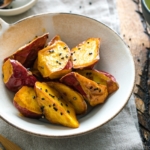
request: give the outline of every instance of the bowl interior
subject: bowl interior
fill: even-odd
[[[32,134],[39,135],[47,137],[66,137],[78,135],[89,132],[106,123],[119,113],[128,101],[134,85],[135,71],[133,59],[131,54],[129,50],[121,38],[112,30],[105,25],[95,20],[83,16],[71,14],[50,14],[44,14],[31,17],[20,21],[15,24],[11,25],[9,29],[0,37],[0,47],[1,51],[0,58],[0,67],[2,67],[3,59],[11,54],[17,50],[21,46],[27,43],[31,40],[37,35],[41,35],[46,32],[49,32],[49,39],[56,35],[60,35],[61,39],[68,44],[69,47],[71,48],[76,45],[90,37],[101,37],[101,43],[100,54],[101,58],[99,62],[96,66],[97,69],[105,71],[111,73],[115,77],[118,82],[120,87],[118,91],[113,94],[107,99],[105,103],[98,106],[93,109],[90,113],[83,117],[79,118],[80,127],[76,129],[73,129],[61,126],[51,124],[40,120],[36,120],[23,117],[19,114],[17,109],[13,106],[12,102],[14,94],[8,91],[5,87],[1,76],[0,81],[0,92],[1,96],[0,105],[0,116],[6,121],[17,128]]]

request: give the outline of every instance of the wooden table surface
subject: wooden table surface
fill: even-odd
[[[120,29],[121,35],[124,40],[130,49],[132,53],[134,59],[136,71],[135,86],[133,91],[135,98],[135,100],[137,111],[139,122],[140,132],[144,147],[146,150],[150,149],[150,97],[150,47],[150,33],[142,13],[141,6],[141,0],[117,0],[117,10],[119,15],[120,25]]]

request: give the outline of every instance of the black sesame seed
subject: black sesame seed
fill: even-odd
[[[46,90],[45,88],[45,92],[48,92],[47,88]]]
[[[61,54],[63,53],[59,53],[59,56],[63,55]]]
[[[44,110],[44,106],[42,106],[41,108],[42,112]]]
[[[72,60],[75,61],[76,61],[76,59]]]
[[[45,100],[45,98],[41,98],[41,100]]]
[[[55,103],[52,105],[55,106]]]
[[[61,63],[58,64],[61,65]]]
[[[63,48],[64,50],[68,48],[66,47]]]
[[[53,108],[56,112],[58,109],[54,107],[55,108]]]
[[[95,88],[94,91],[99,89],[97,88]]]
[[[48,106],[51,107],[51,105]]]
[[[82,49],[80,48],[79,46],[78,50]]]
[[[89,55],[92,55],[92,53],[89,53]]]
[[[34,99],[37,97],[33,96],[33,100]]]
[[[62,111],[60,114],[61,115],[63,115]]]
[[[91,85],[90,89],[94,88],[92,87]]]
[[[87,42],[88,45],[90,42]]]
[[[73,100],[76,100],[78,98],[74,97],[73,96]]]
[[[91,72],[87,72],[86,74],[87,76],[93,74]]]
[[[60,58],[63,59],[64,59],[64,57]]]
[[[50,53],[54,53],[54,50],[49,50]]]
[[[67,110],[68,113],[71,113],[69,112],[71,111]]]
[[[66,57],[67,58],[68,58],[67,54]]]
[[[50,94],[48,95],[51,96],[52,98],[56,97]]]
[[[140,59],[137,59],[138,62],[140,62]]]

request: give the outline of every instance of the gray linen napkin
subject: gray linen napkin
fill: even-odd
[[[82,136],[74,137],[67,139],[52,139],[37,137],[23,132],[11,126],[2,120],[0,120],[0,133],[9,139],[16,143],[25,150],[84,150],[142,150],[143,148],[141,139],[139,134],[136,110],[133,95],[132,95],[129,101],[123,110],[112,120],[95,131]],[[115,31],[119,33],[119,22],[116,10],[115,0],[80,0],[76,1],[66,0],[39,0],[35,6],[31,9],[25,13],[12,17],[4,17],[0,16],[2,18],[8,23],[12,23],[17,21],[22,18],[35,14],[39,13],[52,12],[67,12],[80,14],[88,16],[98,20],[104,23],[115,30]]]

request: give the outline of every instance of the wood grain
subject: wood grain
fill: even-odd
[[[21,150],[21,148],[17,145],[6,138],[1,135],[0,136],[0,141],[5,148],[7,150]]]
[[[121,35],[123,39],[130,49],[134,59],[136,71],[135,84],[134,90],[133,92],[135,96],[135,100],[137,111],[139,121],[140,131],[143,142],[144,147],[145,149],[149,148],[150,144],[150,89],[150,47],[150,35],[146,27],[146,23],[143,16],[141,8],[141,1],[139,0],[117,0],[117,7],[120,23],[120,29]]]
[[[117,8],[119,16],[120,23],[120,27],[121,35],[124,40],[129,47],[133,55],[136,69],[136,84],[138,84],[139,86],[140,80],[140,75],[142,74],[142,70],[146,60],[146,51],[147,53],[146,47],[149,47],[149,38],[144,32],[144,30],[142,22],[143,21],[140,16],[136,11],[138,11],[137,5],[134,4],[136,3],[132,0],[117,0]],[[135,87],[134,90],[135,94],[137,91],[137,87]]]

